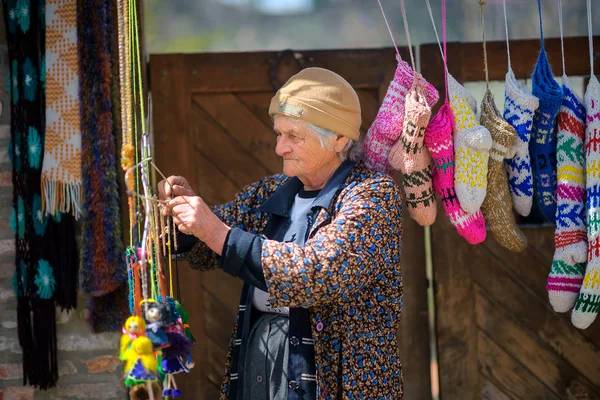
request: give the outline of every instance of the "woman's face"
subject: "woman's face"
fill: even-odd
[[[344,139],[332,137],[329,139],[329,143],[324,143],[324,148],[321,147],[321,143],[317,135],[305,126],[304,124],[285,117],[277,116],[274,122],[274,129],[277,134],[277,138],[276,153],[283,158],[283,170],[284,174],[291,177],[295,176],[299,178],[316,174],[325,166],[339,161],[338,154],[336,151],[341,151],[346,143],[340,144]]]

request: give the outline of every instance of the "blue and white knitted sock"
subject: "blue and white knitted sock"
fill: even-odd
[[[516,79],[513,70],[509,67],[505,80],[505,100],[504,119],[516,130],[518,137],[515,146],[515,157],[505,160],[509,179],[509,185],[514,208],[518,214],[525,216],[530,214],[533,198],[533,183],[529,150],[529,144],[533,122],[534,113],[539,105],[539,99],[525,90]]]
[[[557,184],[556,167],[556,135],[554,123],[563,99],[563,92],[561,87],[554,78],[544,49],[542,46],[532,78],[533,90],[533,95],[539,99],[539,106],[534,115],[532,137],[530,144],[530,151],[537,201],[544,215],[550,222],[555,223],[556,217],[556,188]]]

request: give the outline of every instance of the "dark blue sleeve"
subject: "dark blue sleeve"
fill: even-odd
[[[260,236],[250,233],[238,228],[232,228],[227,235],[221,257],[219,257],[219,262],[223,270],[234,277],[238,277],[245,282],[262,290],[267,291],[261,260],[262,240]]]

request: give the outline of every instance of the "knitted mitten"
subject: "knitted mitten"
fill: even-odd
[[[516,79],[512,69],[508,70],[505,80],[505,102],[504,119],[516,130],[518,137],[515,146],[515,153],[514,157],[506,160],[506,165],[509,177],[510,188],[514,209],[521,215],[526,216],[530,214],[533,198],[533,182],[530,157],[528,148],[530,139],[534,113],[539,105],[539,99],[528,92],[524,90]]]
[[[482,102],[481,122],[489,131],[493,141],[488,168],[488,191],[482,206],[482,212],[491,230],[499,244],[512,251],[523,251],[527,245],[526,236],[517,228],[512,209],[512,204],[504,162],[507,157],[509,149],[513,147],[517,139],[517,134],[514,128],[503,119],[495,104],[491,91],[488,89]]]
[[[470,244],[477,244],[483,242],[486,237],[485,221],[480,210],[468,215],[460,206],[454,187],[454,148],[452,134],[454,126],[452,111],[447,102],[440,109],[437,114],[431,121],[426,130],[424,142],[435,163],[433,171],[433,189],[441,197],[445,211],[460,236],[464,237]]]
[[[456,81],[452,76],[448,73],[450,105],[454,114],[455,126],[454,146],[455,150],[456,169],[454,178],[456,191],[460,205],[468,213],[474,213],[480,208],[486,195],[487,183],[487,173],[489,153],[492,145],[492,141],[489,131],[478,123],[476,119],[476,105],[475,101],[465,88]]]
[[[544,48],[542,48],[532,77],[533,93],[539,100],[539,106],[534,115],[532,138],[530,145],[530,152],[534,177],[534,181],[538,203],[544,215],[550,222],[555,223],[556,205],[556,140],[554,126],[555,119],[562,102],[563,94],[561,87],[554,79]]]
[[[600,84],[595,76],[592,76],[587,87],[584,101],[586,112],[586,174],[587,214],[588,250],[587,265],[581,289],[572,314],[572,322],[574,326],[583,329],[587,328],[595,319],[600,305]]]
[[[365,137],[363,145],[365,153],[365,165],[371,170],[384,173],[392,174],[393,170],[389,164],[389,155],[391,148],[400,136],[402,129],[405,110],[404,109],[406,95],[412,86],[414,78],[414,72],[411,67],[397,56],[398,66],[393,79],[389,86],[374,122],[369,129]],[[434,87],[430,84],[426,83],[427,88],[426,93],[427,102],[430,107],[436,103],[439,97],[438,93]]]
[[[563,74],[563,91],[565,95],[557,117],[558,128],[557,133],[557,198],[556,229],[554,237],[556,250],[547,283],[547,287],[550,303],[556,312],[565,312],[571,309],[575,303],[583,280],[583,275],[587,258],[587,235],[585,209],[585,155],[584,151],[585,127],[585,107],[572,90],[567,76]]]
[[[418,74],[414,86],[406,97],[402,135],[390,151],[389,162],[391,167],[402,172],[403,182],[409,214],[416,222],[423,226],[428,226],[434,223],[437,212],[435,198],[432,187],[431,162],[431,156],[423,144],[424,134],[431,115],[431,109],[427,103],[424,95],[425,80]]]

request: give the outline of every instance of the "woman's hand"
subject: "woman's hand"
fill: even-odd
[[[215,252],[220,255],[228,232],[231,229],[226,225],[215,215],[201,198],[197,196],[178,196],[168,202],[164,210],[165,215],[172,215],[174,220],[180,232],[186,234],[195,236]]]
[[[158,184],[159,199],[164,200],[179,196],[196,196],[193,190],[185,178],[180,176],[170,176],[165,180],[161,180]]]

